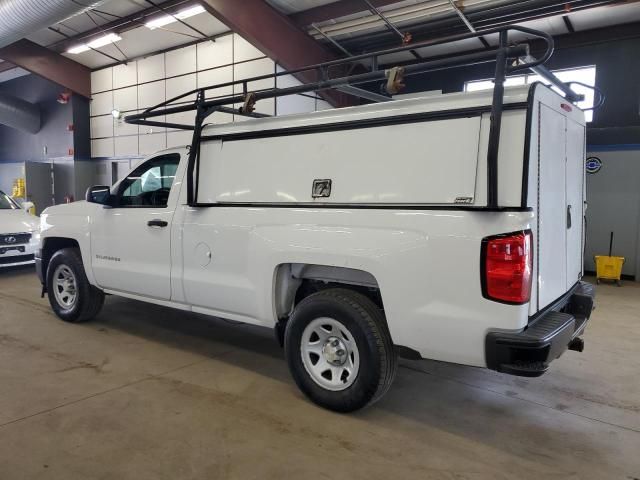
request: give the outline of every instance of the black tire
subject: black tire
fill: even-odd
[[[372,404],[381,398],[392,384],[397,368],[397,356],[387,326],[384,314],[370,299],[359,293],[346,289],[337,288],[320,291],[304,298],[295,308],[291,317],[287,323],[285,334],[285,353],[290,371],[297,385],[306,396],[315,403],[325,408],[339,412],[351,412]],[[336,320],[345,326],[353,337],[358,348],[360,365],[354,382],[344,390],[334,391],[325,388],[315,381],[305,367],[302,357],[302,343],[304,329],[314,320],[323,317],[328,317]]]
[[[52,308],[56,315],[61,319],[68,322],[75,323],[85,322],[94,318],[100,311],[104,303],[104,293],[100,290],[90,284],[86,276],[80,253],[77,248],[66,248],[55,252],[48,264],[46,282],[49,301]],[[76,289],[76,298],[74,304],[68,307],[59,302],[55,294],[54,275],[59,266],[67,266],[72,272],[75,277]]]

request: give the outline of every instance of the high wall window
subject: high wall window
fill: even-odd
[[[595,86],[596,70],[596,66],[586,66],[586,67],[558,70],[552,71],[558,78],[564,82],[576,81],[591,86]],[[537,81],[547,83],[539,75],[532,73],[508,77],[505,82],[505,86],[510,86],[527,85]],[[578,93],[585,95],[585,99],[576,105],[581,108],[592,108],[594,103],[594,91],[576,84],[571,87]],[[493,80],[479,80],[475,81],[470,81],[465,83],[465,91],[468,92],[491,89],[493,88]],[[585,113],[586,122],[591,122],[593,118],[593,111],[588,109]],[[559,90],[554,87],[557,92]]]

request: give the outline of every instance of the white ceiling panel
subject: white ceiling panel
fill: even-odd
[[[286,14],[290,14],[329,4],[339,0],[266,0],[269,4],[278,10]]]
[[[97,52],[93,51],[88,51],[83,53],[75,55],[64,53],[62,55],[73,60],[82,64],[92,69],[101,67],[106,65],[115,63],[114,61],[104,56]],[[104,48],[100,50],[107,50]]]
[[[47,46],[52,44],[65,38],[64,36],[49,29],[43,29],[32,34],[25,38],[36,43],[43,46]]]
[[[15,79],[23,76],[30,75],[30,72],[18,67],[12,69],[0,72],[0,83]]]
[[[150,4],[144,0],[109,0],[98,8],[98,10],[121,16],[125,16],[150,7]]]
[[[124,60],[121,49],[127,59],[142,57],[164,50],[173,48],[190,43],[204,37],[194,30],[178,22],[174,22],[162,28],[150,30],[143,26],[121,33],[122,40],[113,45],[108,45],[95,51],[92,50],[75,55],[63,54],[66,56],[93,69],[114,63],[117,61],[99,53],[104,52],[118,60]],[[216,36],[229,31],[228,27],[214,17],[207,13],[201,13],[184,21],[208,37]],[[99,7],[99,10],[119,16],[125,16],[149,8],[150,4],[143,0],[112,0]],[[68,36],[74,36],[79,33],[91,30],[96,26],[87,15],[83,14],[69,19],[55,26]],[[44,29],[31,35],[29,39],[43,46],[48,46],[61,40],[65,37],[48,29]],[[112,16],[94,12],[92,16],[99,25],[117,18]]]
[[[640,20],[640,3],[632,3],[625,5],[607,6],[571,13],[570,18],[576,30],[578,31],[604,27],[633,22]]]

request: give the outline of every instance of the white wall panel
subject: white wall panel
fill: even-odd
[[[193,132],[187,131],[171,131],[167,133],[167,148],[190,145],[192,140]]]
[[[213,42],[207,41],[187,47],[152,56],[124,65],[103,69],[92,73],[91,132],[93,157],[101,157],[149,154],[170,145],[182,145],[191,143],[192,132],[154,127],[133,125],[111,118],[111,112],[115,107],[126,114],[137,112],[194,89],[260,75],[271,74],[275,71],[275,63],[237,34],[230,34],[218,38]],[[329,103],[298,95],[278,100],[278,114],[308,112],[317,109],[331,108]],[[154,120],[193,125],[195,118],[195,111],[154,118]],[[219,124],[248,119],[244,117],[217,112],[208,117],[207,122]],[[272,115],[276,113],[276,99],[259,100],[255,111]],[[207,91],[207,99],[235,93],[233,86]],[[278,79],[277,87],[287,87],[301,84],[295,77],[288,75]],[[250,90],[272,88],[276,85],[272,79],[248,84]],[[243,86],[237,86],[235,92],[240,93]],[[194,96],[184,99],[188,101],[195,100]]]
[[[91,92],[101,92],[113,89],[112,72],[112,67],[99,70],[91,73]]]
[[[138,102],[139,108],[144,109],[165,101],[165,80],[149,83],[138,86]]]
[[[275,70],[275,64],[271,59],[263,58],[264,59],[255,60],[234,65],[234,81],[261,75],[273,74]],[[273,79],[267,79],[251,82],[247,85],[249,90],[256,90],[275,87],[275,83]],[[237,94],[242,91],[242,86],[237,84],[234,88]]]
[[[289,95],[291,96],[280,97],[276,99],[277,103],[277,115],[284,115],[302,113],[307,113],[315,111],[316,107],[316,100],[317,99],[301,95]]]
[[[217,38],[215,42],[204,42],[197,45],[197,62],[198,70],[203,70],[215,67],[232,64],[234,60],[233,57],[233,35],[226,35],[221,37]]]
[[[234,61],[235,63],[258,58],[266,56],[266,55],[248,42],[238,34],[233,34],[234,48]]]
[[[164,133],[167,129],[163,127],[140,125],[139,126],[139,134],[144,135],[160,133]],[[166,116],[153,117],[154,121],[162,122],[166,122]]]
[[[138,135],[138,125],[133,124],[129,124],[124,121],[124,119],[114,121],[114,136],[134,135]],[[135,112],[129,112],[132,114]]]
[[[101,139],[91,140],[91,157],[112,157],[114,154],[114,145],[113,138],[107,138],[105,139]]]
[[[301,85],[301,82],[295,76],[291,75],[283,75],[276,78],[276,84],[278,88],[284,88]],[[276,72],[279,73],[285,71],[285,69],[276,63]]]
[[[197,70],[196,65],[196,46],[193,45],[188,47],[170,51],[165,53],[166,76],[169,77],[195,72]]]
[[[192,90],[196,89],[196,75],[194,72],[193,74],[185,75],[173,78],[166,79],[166,98],[170,99]],[[179,101],[192,101],[196,99],[196,95],[192,94]]]
[[[114,140],[115,149],[114,150],[115,156],[138,155],[138,135],[131,136],[117,137]]]
[[[118,110],[122,112],[126,112],[130,111],[137,110],[138,106],[137,102],[138,92],[136,85],[131,87],[124,88],[122,89],[114,90],[113,95],[113,108]]]
[[[166,133],[157,134],[139,135],[139,154],[143,155],[147,155],[158,151],[166,148]]]
[[[137,61],[138,75],[138,83],[143,83],[158,80],[165,78],[165,59],[163,54],[158,54]]]
[[[129,86],[137,84],[137,62],[131,62],[127,64],[118,65],[113,68],[113,88],[120,88]]]
[[[212,85],[230,82],[233,81],[233,66],[229,66],[218,68],[197,73],[197,87],[200,88]],[[208,98],[225,95],[229,95],[233,93],[233,88],[230,86],[216,89],[208,90],[206,94]]]
[[[103,93],[99,93],[92,96],[90,108],[91,114],[93,116],[107,114],[111,114],[113,107],[113,91],[108,91]]]
[[[104,115],[106,116],[91,117],[90,122],[91,138],[97,138],[112,137],[114,133],[113,123],[114,119],[111,115]]]
[[[189,112],[184,112],[168,115],[166,115],[166,121],[168,122],[182,124],[191,125],[195,125],[195,121],[196,111],[187,111]]]

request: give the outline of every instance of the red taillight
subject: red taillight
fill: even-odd
[[[514,304],[520,304],[527,303],[530,298],[532,274],[532,233],[528,231],[485,238],[482,243],[482,284],[483,294],[486,298],[497,301]]]

